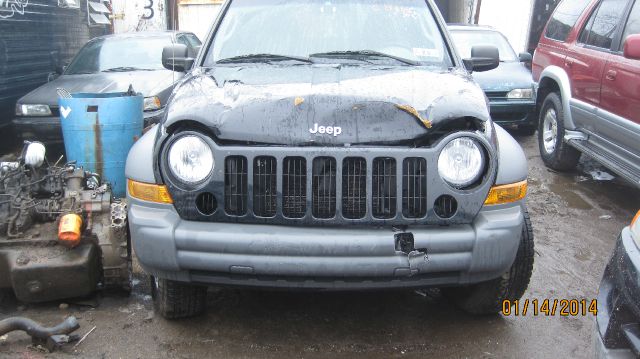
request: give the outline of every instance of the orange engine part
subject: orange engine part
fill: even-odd
[[[82,217],[76,214],[68,214],[63,216],[60,220],[58,235],[58,237],[61,243],[66,246],[72,248],[76,246],[80,243],[81,237],[81,230],[83,222]]]

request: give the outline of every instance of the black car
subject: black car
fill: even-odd
[[[638,299],[640,294],[640,210],[628,227],[624,228],[620,235],[613,255],[605,270],[598,294],[598,310],[596,320],[595,346],[596,346],[596,358],[635,358],[640,356],[640,303]]]
[[[72,93],[103,93],[127,91],[130,85],[145,96],[144,105],[145,124],[156,123],[163,115],[166,103],[176,82],[183,77],[184,73],[171,71],[164,68],[161,61],[162,50],[166,45],[181,44],[186,45],[191,57],[196,57],[201,42],[193,33],[168,31],[166,32],[146,32],[112,35],[96,38],[88,42],[79,52],[68,66],[61,71],[58,77],[24,96],[16,103],[16,116],[13,122],[16,132],[26,140],[36,139],[45,142],[60,142],[62,138],[58,100],[57,88],[63,88]]]
[[[500,66],[492,71],[473,73],[473,77],[480,85],[489,99],[491,108],[491,116],[494,122],[504,126],[510,126],[517,125],[521,133],[531,135],[536,132],[536,116],[535,112],[536,102],[534,84],[530,70],[525,64],[531,62],[532,56],[527,53],[517,55],[505,36],[493,28],[481,26],[450,25],[449,28],[455,45],[463,57],[472,57],[472,46],[489,45],[499,48]]]

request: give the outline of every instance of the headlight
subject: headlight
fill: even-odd
[[[514,89],[507,94],[507,98],[510,99],[532,99],[533,97],[533,90],[531,89]]]
[[[467,137],[462,137],[453,140],[446,145],[440,154],[438,162],[438,170],[441,177],[452,186],[456,188],[464,188],[474,183],[481,177],[484,166],[484,153],[476,141]]]
[[[156,96],[151,96],[153,97],[148,97],[144,98],[144,111],[150,111],[157,110],[161,108],[161,103],[160,99]]]
[[[48,105],[40,104],[17,104],[16,107],[16,116],[51,116],[52,114],[50,107]]]
[[[190,184],[194,184],[200,182],[209,176],[214,167],[214,160],[212,151],[208,144],[201,138],[195,135],[188,135],[179,139],[172,144],[168,153],[168,161],[169,167],[173,175],[183,182]]]

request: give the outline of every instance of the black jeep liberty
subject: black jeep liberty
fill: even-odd
[[[198,57],[190,60],[183,45],[165,47],[163,64],[174,71],[188,71],[169,100],[164,120],[140,139],[130,153],[127,164],[129,220],[133,246],[142,267],[154,277],[154,295],[159,313],[168,318],[194,316],[205,309],[207,285],[324,290],[398,289],[437,287],[467,311],[474,313],[498,313],[504,299],[517,300],[527,288],[533,265],[533,234],[525,205],[527,166],[523,151],[511,136],[491,121],[486,97],[469,74],[498,66],[498,50],[490,47],[474,47],[471,59],[461,59],[453,47],[442,18],[432,0],[230,0],[225,3]]]

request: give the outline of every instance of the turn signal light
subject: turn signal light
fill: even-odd
[[[151,184],[146,183],[138,182],[128,179],[128,190],[131,197],[142,200],[146,201],[159,203],[172,204],[173,202],[171,197],[166,186],[165,185]]]
[[[496,186],[492,187],[485,202],[485,205],[495,205],[515,202],[521,200],[526,196],[527,190],[527,180],[521,182],[505,185]]]

